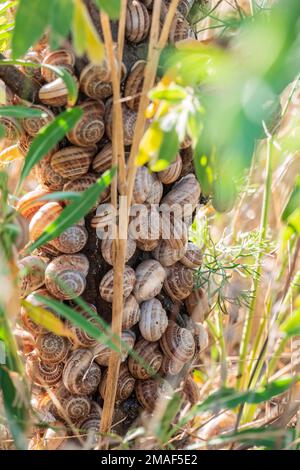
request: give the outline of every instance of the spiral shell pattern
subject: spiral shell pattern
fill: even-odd
[[[135,378],[129,373],[128,366],[125,362],[120,365],[119,377],[118,377],[116,397],[116,402],[123,401],[127,399],[132,393],[134,389],[135,383]],[[99,390],[100,395],[104,399],[105,395],[107,378],[108,370],[106,370],[103,375],[103,377],[100,383]]]
[[[64,361],[68,355],[70,347],[70,343],[68,339],[64,337],[55,334],[51,332],[39,335],[36,341],[36,348],[38,352],[39,357],[43,362],[47,363],[56,364]]]
[[[133,350],[142,360],[143,362],[142,364],[138,361],[132,356],[129,357],[128,362],[128,367],[131,374],[135,379],[145,380],[156,374],[159,370],[161,366],[162,362],[163,356],[160,350],[157,342],[149,342],[144,339],[140,339],[136,344]]]
[[[71,131],[67,135],[68,139],[73,145],[85,147],[90,147],[96,144],[103,136],[105,129],[104,121],[103,119],[105,108],[103,102],[99,101],[88,100],[79,106],[83,112],[82,116],[77,122]]]
[[[63,372],[63,380],[64,386],[68,389],[71,394],[83,396],[88,396],[95,392],[101,380],[101,370],[99,366],[93,362],[93,354],[90,350],[84,349],[77,349],[71,354],[66,363]]]

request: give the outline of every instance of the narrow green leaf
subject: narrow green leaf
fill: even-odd
[[[65,191],[67,192],[60,191],[62,192],[56,192],[50,193],[40,197],[39,200],[53,201],[64,200],[76,200],[80,199],[81,195],[80,193],[76,192],[71,192]]]
[[[19,118],[36,117],[45,117],[46,115],[43,111],[25,106],[17,105],[15,106],[4,106],[0,107],[0,116],[9,117]]]
[[[15,19],[15,26],[12,39],[12,57],[15,59],[25,54],[28,49],[37,42],[44,32],[49,22],[52,6],[52,1],[38,0],[20,0]]]
[[[150,167],[152,171],[161,171],[167,168],[171,162],[175,160],[177,154],[179,149],[179,141],[177,133],[175,129],[164,132],[162,142],[160,146],[157,160],[150,162]]]
[[[169,401],[165,410],[161,418],[157,423],[155,431],[157,437],[163,444],[167,442],[169,438],[169,434],[174,420],[177,414],[180,409],[182,402],[182,398],[179,393],[174,393],[172,397]]]
[[[105,172],[97,181],[97,182],[82,193],[79,200],[75,200],[65,208],[56,220],[45,228],[44,232],[28,249],[30,252],[47,242],[57,237],[65,230],[75,224],[89,212],[96,202],[101,194],[110,184],[115,173],[116,169],[112,169]]]
[[[50,23],[51,27],[50,34],[50,43],[51,49],[57,49],[70,32],[74,10],[74,5],[73,0],[51,0],[53,5],[50,18]]]
[[[174,84],[172,85],[171,85],[167,88],[162,89],[161,87],[154,88],[153,90],[149,92],[149,98],[152,100],[163,100],[168,101],[172,103],[176,103],[180,102],[186,98],[187,97],[187,93],[185,89],[184,88]]]
[[[80,108],[73,108],[65,111],[56,117],[55,119],[42,129],[34,139],[27,154],[20,178],[18,188],[19,189],[24,180],[28,175],[34,165],[40,161],[42,157],[46,155],[73,127],[82,115],[82,112]]]
[[[300,309],[297,309],[282,325],[280,329],[285,333],[287,337],[291,338],[291,337],[300,335]]]
[[[121,2],[121,0],[94,0],[96,4],[99,8],[104,10],[109,16],[112,19],[118,19],[120,14]]]

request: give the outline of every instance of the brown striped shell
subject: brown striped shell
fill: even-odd
[[[30,109],[34,109],[42,111],[45,115],[42,117],[31,117],[23,118],[22,121],[22,125],[24,129],[30,136],[35,137],[38,132],[46,125],[50,123],[55,117],[54,113],[47,107],[42,105],[32,105]]]
[[[115,254],[115,248],[114,241],[113,239],[109,237],[105,237],[101,242],[101,252],[103,257],[108,264],[113,265],[113,262]],[[126,262],[133,256],[136,250],[136,241],[129,237],[127,240],[126,244],[126,248],[125,261]]]
[[[88,239],[88,233],[85,227],[81,225],[77,225],[70,227],[63,231],[58,237],[54,239],[50,242],[60,253],[71,254],[80,252],[86,244]]]
[[[75,298],[79,296],[84,292],[86,285],[86,277],[89,263],[85,255],[79,254],[75,254],[71,255],[61,255],[50,262],[46,269],[45,276],[45,284],[50,293],[55,297],[62,300],[67,300]]]
[[[66,106],[68,101],[68,90],[65,83],[62,78],[59,77],[53,81],[42,86],[39,91],[39,100],[44,104],[54,107]]]
[[[136,337],[134,332],[130,330],[123,330],[121,336],[121,362],[123,362],[128,358],[129,351],[133,349]],[[99,365],[107,367],[109,362],[109,358],[111,354],[111,349],[108,345],[98,342],[96,346],[94,346],[93,350],[93,355],[94,359]]]
[[[185,400],[192,404],[192,405],[196,405],[200,400],[200,392],[199,387],[197,384],[190,375],[188,375],[184,382],[182,390],[182,394]]]
[[[189,296],[185,300],[185,305],[188,313],[195,322],[203,322],[209,313],[210,309],[208,298],[206,291],[202,288],[199,288],[192,291]]]
[[[29,316],[27,312],[25,307],[21,307],[20,315],[23,326],[25,329],[34,335],[38,334],[46,330],[42,326],[34,322]],[[43,301],[39,300],[35,297],[35,294],[48,298],[52,299],[54,298],[44,287],[33,292],[27,296],[25,300],[29,303],[36,307],[42,307],[43,309],[50,310],[44,303]]]
[[[112,145],[111,143],[107,143],[94,158],[92,164],[93,170],[98,173],[102,173],[111,168],[112,164]]]
[[[166,399],[171,397],[172,391],[172,387],[168,382],[164,380],[154,379],[151,378],[146,380],[139,380],[136,382],[135,391],[137,399],[143,408],[150,412],[153,411],[159,399]]]
[[[20,68],[25,75],[37,81],[38,82],[40,82],[42,78],[41,75],[41,69],[37,67],[34,67],[20,66]],[[28,51],[23,58],[26,61],[32,62],[36,64],[40,64],[42,61],[42,55],[40,52],[31,50],[33,51]]]
[[[70,348],[70,344],[69,340],[65,337],[59,336],[51,332],[47,332],[47,333],[39,335],[36,340],[36,348],[39,358],[44,362],[54,364],[64,361],[68,355]]]
[[[45,276],[46,262],[42,258],[37,256],[32,255],[26,257],[19,261],[18,266],[19,264],[20,274],[19,272],[20,285],[21,297],[25,297],[43,285],[45,280]]]
[[[173,187],[162,200],[162,204],[166,204],[170,207],[175,207],[175,213],[176,211],[176,205],[178,205],[180,210],[184,210],[184,215],[187,216],[191,215],[199,203],[200,193],[201,192],[199,184],[194,174],[190,174],[180,179],[180,180],[175,183]],[[181,211],[180,216],[183,215]]]
[[[63,187],[67,180],[59,174],[53,170],[50,164],[53,152],[52,152],[39,161],[35,167],[35,174],[38,182],[44,187],[51,191],[59,191],[63,189]]]
[[[182,300],[188,297],[192,291],[194,285],[193,272],[192,270],[183,266],[179,261],[177,263],[169,267],[167,271],[167,276],[164,283],[164,289],[167,294],[174,300]]]
[[[24,131],[19,137],[17,144],[18,148],[22,155],[26,156],[31,144],[33,140],[33,138],[26,133]]]
[[[32,191],[27,192],[26,194],[19,199],[16,205],[16,210],[25,218],[30,220],[35,213],[44,205],[46,204],[46,201],[39,199],[51,193],[47,188],[39,188]]]
[[[188,239],[188,231],[187,226],[185,222],[179,218],[173,216],[168,212],[161,211],[161,222],[162,238],[172,249],[176,250],[187,249]]]
[[[174,321],[169,321],[168,327],[160,340],[160,346],[166,356],[171,359],[182,363],[186,363],[193,358],[195,351],[195,343],[192,332],[187,329],[179,327]]]
[[[50,163],[53,171],[59,174],[64,178],[70,180],[74,180],[79,178],[87,173],[96,149],[93,147],[87,147],[69,146],[61,149],[52,155]]]
[[[150,190],[145,201],[146,203],[151,204],[159,204],[163,195],[163,184],[159,180],[155,174],[152,174],[153,181],[152,182]]]
[[[169,184],[173,183],[180,177],[182,168],[182,160],[180,154],[178,154],[177,153],[176,160],[169,165],[166,169],[157,173],[157,175],[160,181],[164,184]]]
[[[61,213],[63,209],[59,203],[55,202],[50,202],[43,205],[33,216],[30,222],[29,227],[29,234],[32,241],[36,240],[40,236],[41,236],[45,229],[50,223],[54,222]]]
[[[132,356],[128,357],[128,368],[132,376],[137,379],[145,380],[156,374],[159,370],[162,362],[163,356],[159,348],[158,343],[154,342],[149,342],[144,339],[140,339],[135,345],[133,349],[134,353],[140,358],[142,359],[143,363],[140,363],[137,359]]]
[[[164,281],[166,276],[165,270],[158,261],[150,259],[142,262],[137,266],[135,274],[136,276],[136,281],[133,292],[137,301],[141,302],[149,300],[157,295],[161,290]]]
[[[124,302],[122,320],[122,330],[127,330],[133,327],[139,321],[140,317],[140,308],[134,296],[134,295],[131,294]]]
[[[13,117],[1,116],[0,119],[0,124],[2,128],[3,126],[4,132],[4,138],[6,142],[6,144],[15,144],[20,138],[23,132],[22,128],[18,121],[14,118]]]
[[[163,376],[165,377],[170,376],[175,376],[179,374],[183,368],[185,364],[185,362],[180,361],[172,359],[171,359],[167,356],[163,356],[163,359],[161,367],[159,373]]]
[[[160,262],[162,266],[167,267],[168,267],[174,264],[178,261],[181,260],[184,255],[186,251],[186,245],[181,248],[176,249],[171,247],[169,243],[165,240],[162,240],[153,252],[153,256],[156,260]]]
[[[87,397],[83,396],[79,396],[69,395],[64,401],[64,409],[67,415],[73,422],[77,422],[88,416],[91,408],[91,400]]]
[[[32,353],[34,349],[35,345],[35,340],[33,335],[29,332],[23,329],[19,328],[14,328],[13,333],[14,337],[15,337],[18,349],[22,355],[26,356]]]
[[[193,36],[193,33],[188,22],[184,16],[178,11],[177,12],[173,19],[169,33],[169,40],[171,43],[175,43],[189,38]]]
[[[147,37],[150,27],[150,17],[146,7],[141,3],[137,0],[133,0],[128,3],[126,13],[126,21],[125,34],[128,41],[136,43],[140,42]]]
[[[99,366],[93,362],[93,353],[87,349],[78,349],[73,351],[65,364],[63,372],[63,383],[70,393],[75,395],[86,396],[90,395],[96,391],[101,379],[101,370]]]
[[[168,318],[166,312],[163,307],[161,303],[158,299],[154,298],[144,302],[140,306],[140,312],[139,328],[142,335],[145,340],[152,342],[158,341],[162,335],[165,331],[168,325]]]
[[[103,277],[101,281],[99,286],[100,296],[106,301],[111,303],[113,301],[114,281],[114,270],[112,269],[106,273]],[[135,272],[131,267],[126,265],[124,270],[123,281],[123,295],[126,299],[131,293],[133,289],[135,282]]]
[[[45,363],[40,360],[37,356],[33,355],[28,357],[26,363],[26,373],[32,380],[36,384],[42,386],[46,385],[50,387],[55,385],[61,381],[64,366],[62,362],[53,364],[54,363]]]
[[[184,256],[180,259],[180,262],[185,266],[192,269],[199,268],[202,264],[202,251],[198,246],[193,243],[189,242],[187,246],[187,249]]]
[[[140,95],[142,91],[144,78],[144,73],[146,61],[142,60],[138,60],[133,66],[126,80],[124,91],[124,96],[126,99],[125,104],[131,109],[137,112],[138,110],[140,99]]]
[[[52,260],[52,262],[48,265],[47,270],[51,263],[51,268],[57,272],[64,271],[66,268],[72,270],[81,272],[85,276],[87,276],[89,269],[89,261],[86,255],[80,253],[69,255],[66,254],[61,255]]]
[[[152,251],[153,242],[157,241],[156,245],[161,237],[161,224],[160,215],[156,207],[150,206],[143,204],[134,204],[130,209],[130,223],[128,229],[130,236],[142,245],[144,245],[145,251]],[[147,243],[149,243],[149,249]]]
[[[124,104],[122,105],[123,125],[124,145],[127,146],[132,144],[135,128],[137,116],[136,112],[130,109]],[[108,101],[106,104],[105,119],[105,129],[107,137],[112,141],[112,124],[113,120],[112,105],[112,101]]]
[[[128,369],[128,365],[125,363],[121,363],[120,368],[119,375],[117,383],[116,402],[124,401],[131,395],[134,389],[135,383],[135,379],[130,373]],[[106,386],[108,370],[106,369],[104,373],[101,381],[99,387],[99,392],[103,400],[105,397]]]
[[[65,184],[64,183],[63,190],[65,191],[78,192],[82,192],[89,188],[92,185],[96,183],[97,179],[96,175],[89,173],[75,180],[69,181]],[[100,204],[105,201],[109,197],[110,193],[110,188],[108,187],[103,191],[99,197],[98,201],[95,204],[91,210],[91,211],[95,209],[96,208],[98,204]]]
[[[112,95],[112,87],[110,81],[110,77],[111,75],[109,66],[106,59],[100,64],[88,64],[82,71],[80,75],[80,90],[87,96],[93,99],[100,100],[104,99]]]
[[[76,123],[72,130],[67,134],[68,139],[73,145],[85,147],[89,147],[94,145],[101,140],[104,134],[105,129],[104,122],[103,118],[105,109],[104,103],[101,101],[87,100],[79,106],[83,113],[81,117]]]
[[[78,344],[82,347],[87,348],[91,347],[97,344],[97,340],[91,336],[84,330],[70,322],[66,322],[69,329],[75,336]],[[101,328],[98,320],[94,317],[89,312],[84,310],[81,306],[77,306],[73,308],[78,314],[79,317],[85,318],[88,322],[97,327],[101,330]],[[97,310],[95,306],[91,304],[88,304],[89,308],[97,315]]]
[[[90,449],[94,449],[99,439],[100,425],[102,412],[102,408],[98,404],[98,403],[92,400],[91,406],[91,410],[89,415],[79,423],[80,429],[83,433],[82,439],[85,441],[85,448]]]
[[[42,64],[50,65],[55,66],[61,66],[65,67],[68,71],[72,73],[74,69],[73,69],[75,62],[75,56],[71,49],[59,49],[61,50],[52,51],[44,56]],[[57,78],[57,74],[52,70],[45,67],[41,67],[41,74],[44,80],[49,83],[53,81]]]
[[[152,186],[154,182],[154,180],[147,167],[143,166],[137,168],[137,170],[133,190],[133,200],[136,204],[140,204],[144,203],[149,195]]]

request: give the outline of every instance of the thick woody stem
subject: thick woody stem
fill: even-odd
[[[33,103],[38,101],[38,95],[39,87],[38,83],[28,77],[20,70],[16,67],[12,65],[4,65],[0,64],[0,77],[3,81],[11,90],[15,94],[20,98]],[[6,58],[4,55],[0,54],[0,60],[5,60]]]

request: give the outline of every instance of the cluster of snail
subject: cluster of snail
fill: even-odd
[[[191,376],[192,365],[199,362],[199,353],[207,346],[207,335],[202,323],[208,308],[205,291],[194,288],[194,273],[202,264],[201,250],[188,240],[188,229],[201,196],[201,190],[193,171],[192,150],[187,138],[175,160],[164,172],[152,173],[144,166],[138,169],[135,181],[130,219],[133,223],[137,221],[135,207],[141,209],[151,228],[151,233],[145,233],[143,220],[135,224],[143,226],[134,239],[129,230],[124,277],[124,305],[122,325],[122,340],[128,347],[123,351],[116,398],[116,421],[121,410],[126,414],[124,403],[137,403],[149,412],[153,411],[159,396],[169,394],[171,387],[180,388],[184,400],[194,404],[198,399],[198,388]],[[105,60],[102,65],[93,65],[77,59],[70,47],[54,51],[49,50],[46,42],[41,41],[26,57],[41,64],[40,68],[34,69],[32,78],[40,83],[39,103],[30,105],[45,112],[44,118],[24,118],[21,124],[7,120],[7,132],[25,154],[34,136],[46,124],[67,104],[67,90],[63,81],[42,65],[47,64],[64,66],[76,79],[79,89],[78,105],[83,111],[82,116],[63,141],[36,165],[37,188],[20,197],[15,209],[28,221],[30,241],[35,241],[50,222],[55,221],[68,201],[50,201],[42,197],[56,191],[80,192],[90,187],[103,172],[111,167],[112,155],[112,87],[109,66]],[[26,363],[26,370],[34,385],[34,406],[47,422],[62,423],[67,427],[71,424],[83,431],[99,431],[102,408],[106,385],[110,349],[71,323],[65,322],[72,334],[72,339],[52,333],[33,321],[23,306],[20,317],[22,348]],[[86,319],[96,325],[95,318],[73,302],[79,295],[88,300],[90,308],[102,317],[102,308],[110,312],[113,295],[113,242],[108,236],[95,242],[96,238],[92,231],[107,224],[106,204],[111,199],[108,188],[99,198],[97,213],[94,209],[83,220],[28,256],[20,259],[20,285],[22,297],[33,305],[49,309],[35,294],[65,302]],[[132,143],[145,64],[145,60],[138,60],[129,67],[122,63],[122,80],[124,131],[125,152]],[[128,1],[125,36],[128,44],[146,41],[149,33],[152,1]],[[190,36],[191,30],[185,17],[193,1],[179,1],[179,9],[172,25],[169,40],[173,42]],[[164,233],[163,213],[159,207],[173,206],[180,207],[188,206],[189,223],[176,213],[170,218],[170,233]],[[96,277],[101,273],[98,291],[88,296],[91,263]],[[144,364],[127,352],[131,349],[141,357]],[[167,1],[162,5],[167,8]]]

